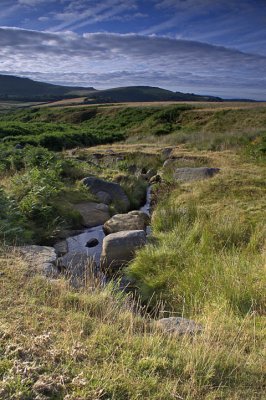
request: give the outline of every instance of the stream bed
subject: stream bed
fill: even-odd
[[[86,255],[93,258],[97,265],[101,264],[100,263],[100,258],[102,250],[103,240],[105,236],[103,229],[103,225],[99,225],[92,228],[87,229],[82,233],[78,235],[71,237],[67,239],[68,250],[68,254],[77,254],[77,253]],[[150,185],[147,190],[146,199],[146,203],[138,210],[146,213],[150,215],[151,191]],[[99,241],[98,245],[94,247],[90,248],[86,247],[88,241],[95,238]],[[151,231],[150,227],[147,227],[147,235],[149,235]]]

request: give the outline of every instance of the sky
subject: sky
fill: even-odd
[[[16,75],[57,84],[80,86],[92,86],[99,89],[121,86],[142,85],[157,86],[175,91],[203,94],[216,95],[226,98],[247,98],[261,100],[266,100],[266,0],[89,0],[0,0],[0,74]]]

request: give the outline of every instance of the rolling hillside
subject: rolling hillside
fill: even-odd
[[[95,89],[91,88],[73,87],[54,85],[52,84],[34,81],[30,79],[13,76],[4,75],[0,75],[0,100],[12,100],[35,101],[57,100],[58,99],[77,96],[86,95]]]
[[[78,97],[87,97],[85,102],[93,104],[98,103],[110,103],[133,102],[174,101],[223,101],[218,97],[196,95],[194,94],[186,94],[179,92],[174,92],[156,87],[144,86],[134,86],[113,88],[105,90],[97,90],[92,87],[87,88],[55,85],[47,83],[34,81],[30,79],[6,75],[0,75],[0,100],[27,101],[52,101]]]
[[[90,97],[87,99],[87,103],[91,103],[96,102],[100,103],[119,102],[141,102],[164,101],[222,101],[222,99],[217,97],[196,95],[194,94],[187,94],[179,92],[173,92],[169,90],[163,89],[157,87],[143,86],[131,86],[127,87],[121,87],[104,90],[99,90],[91,93]]]

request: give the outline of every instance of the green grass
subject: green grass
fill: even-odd
[[[2,117],[2,136],[12,134],[0,145],[0,240],[11,243],[16,237],[35,244],[46,233],[47,244],[60,229],[79,225],[79,216],[73,212],[72,205],[82,200],[94,200],[79,182],[84,176],[93,175],[120,183],[129,196],[132,207],[138,208],[146,190],[146,182],[129,172],[132,167],[159,170],[165,158],[164,147],[174,146],[171,155],[177,159],[161,172],[164,183],[154,188],[154,210],[152,218],[152,234],[146,247],[140,250],[126,272],[135,282],[138,295],[133,298],[118,291],[113,282],[103,288],[92,276],[83,289],[74,290],[64,278],[50,281],[38,275],[10,247],[0,246],[0,399],[32,400],[37,398],[63,400],[135,400],[142,399],[165,400],[175,399],[198,400],[262,400],[265,396],[264,344],[265,340],[265,259],[266,243],[265,220],[266,199],[265,140],[265,107],[224,110],[203,110],[179,105],[158,107],[23,110]],[[153,320],[163,316],[184,316],[202,324],[204,328],[201,335],[175,337],[160,331]],[[173,175],[174,167],[201,166],[220,167],[220,173],[208,180],[183,184],[175,182]],[[113,140],[115,134],[126,139],[124,143],[82,149],[85,144],[77,138],[81,131],[87,137],[92,133],[102,144],[107,136]],[[64,140],[65,147],[81,146],[74,151],[54,152],[39,146],[27,146],[23,149],[14,149],[13,145],[23,138],[40,143],[40,137],[47,141],[47,147],[59,150]],[[98,164],[93,153],[105,155]]]
[[[153,242],[141,251],[129,269],[130,276],[134,278],[142,294],[143,300],[147,302],[152,298],[155,305],[159,298],[170,309],[180,313],[184,310],[189,313],[195,314],[211,304],[214,298],[229,303],[233,310],[245,313],[253,307],[259,313],[263,312],[264,303],[263,286],[266,282],[263,267],[263,257],[261,253],[266,240],[265,223],[265,168],[253,164],[243,163],[234,154],[221,154],[216,156],[216,165],[227,163],[217,176],[207,181],[180,185],[162,200],[160,200],[153,215]]]
[[[208,111],[201,109],[196,106],[180,104],[173,106],[125,107],[103,108],[99,107],[87,108],[82,107],[57,109],[48,108],[25,110],[5,114],[1,116],[0,127],[0,137],[3,143],[40,145],[56,151],[66,148],[81,147],[114,142],[125,139],[132,141],[147,140],[157,141],[174,144],[183,143],[200,149],[221,150],[234,147],[244,146],[265,135],[266,114],[265,107],[256,107],[244,109],[218,110],[214,108]]]
[[[27,274],[27,267],[14,253],[7,257],[4,249],[1,250],[1,271],[4,273],[0,287],[0,309],[1,327],[0,372],[1,376],[0,391],[2,400],[14,398],[31,400],[44,395],[51,399],[92,399],[132,400],[143,399],[169,400],[178,398],[199,400],[208,399],[263,399],[263,330],[262,319],[255,313],[250,313],[242,317],[235,315],[228,305],[220,301],[210,305],[203,314],[197,316],[197,321],[204,325],[204,332],[192,339],[190,336],[174,337],[164,334],[158,330],[148,315],[138,316],[131,300],[114,291],[112,286],[102,289],[74,291],[62,280],[50,282],[41,277]]]

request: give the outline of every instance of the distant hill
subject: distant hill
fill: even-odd
[[[95,102],[100,103],[133,102],[142,102],[165,101],[222,101],[222,99],[218,97],[196,95],[194,94],[186,94],[179,92],[173,92],[169,90],[163,89],[157,87],[143,86],[132,86],[128,87],[120,87],[111,89],[103,90],[99,90],[92,92],[86,102],[89,103],[93,103]]]
[[[177,101],[224,101],[218,97],[196,95],[196,94],[176,92],[156,87],[146,86],[137,86],[121,87],[104,90],[97,90],[92,87],[78,87],[54,85],[49,83],[39,82],[30,79],[7,75],[0,75],[0,100],[31,101],[53,101],[78,97],[87,97],[86,103],[107,103],[130,102]]]
[[[58,100],[64,98],[72,97],[87,96],[90,92],[96,90],[91,87],[87,88],[81,87],[74,87],[55,85],[47,83],[39,82],[30,79],[13,76],[5,75],[0,75],[0,100],[12,100],[35,101],[43,101]]]

